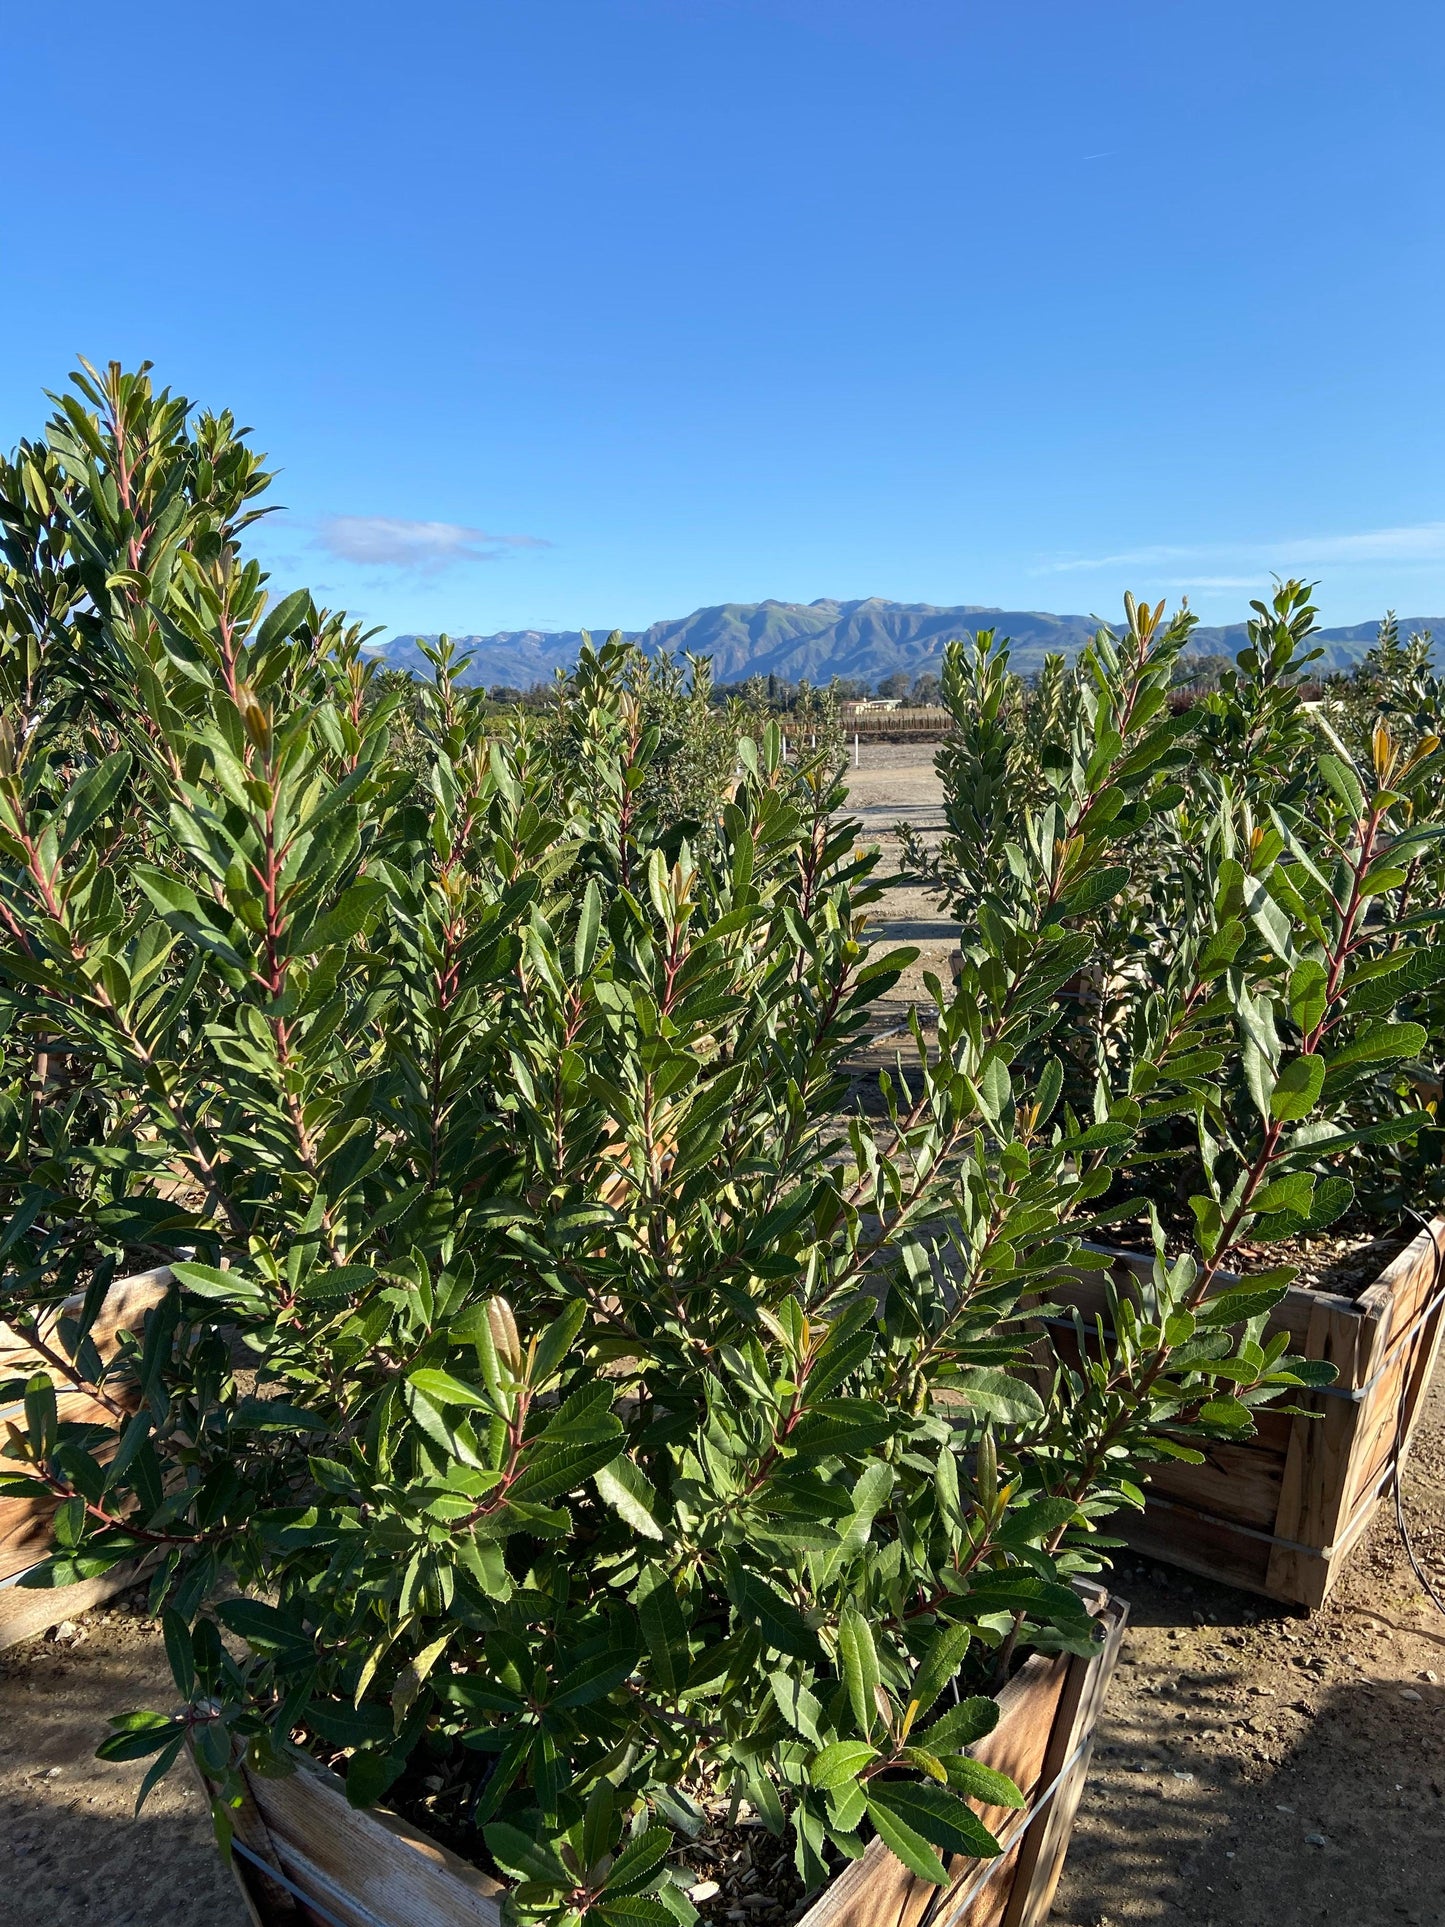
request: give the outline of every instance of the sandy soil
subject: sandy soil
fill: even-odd
[[[1392,1508],[1385,1506],[1330,1601],[1310,1620],[1245,1594],[1126,1556],[1114,1584],[1132,1604],[1132,1618],[1052,1919],[1072,1927],[1259,1927],[1300,1927],[1323,1920],[1353,1927],[1445,1924],[1445,1618],[1423,1596],[1400,1548]],[[1405,1478],[1406,1517],[1421,1561],[1445,1596],[1445,1375],[1437,1374]]]
[[[916,1003],[926,1019],[932,1004],[923,978],[931,971],[947,989],[950,955],[957,947],[957,928],[921,888],[890,881],[884,897],[871,914],[875,940],[916,948],[919,954],[894,989],[872,1006],[869,1029],[872,1042],[855,1053],[852,1097],[871,1113],[881,1109],[876,1079],[880,1068],[895,1074],[901,1052],[905,1076],[917,1057],[905,1028],[910,1007]],[[860,822],[863,841],[876,844],[882,857],[878,875],[885,881],[898,877],[902,851],[894,829],[904,818],[930,838],[945,830],[942,790],[932,764],[937,745],[862,745],[858,769],[849,769],[848,814]]]
[[[111,1714],[145,1706],[167,1710],[176,1699],[158,1630],[143,1615],[143,1591],[71,1622],[78,1637],[67,1637],[63,1628],[0,1653],[0,1918],[7,1927],[238,1927],[248,1921],[231,1876],[216,1855],[206,1805],[195,1782],[179,1769],[159,1785],[138,1819],[131,1817],[145,1762],[115,1767],[92,1757]]]
[[[1445,1619],[1421,1597],[1384,1509],[1331,1602],[1313,1618],[1124,1554],[1113,1584],[1134,1609],[1053,1919],[1067,1927],[1296,1927],[1327,1920],[1343,1927],[1445,1926]],[[47,1635],[0,1654],[0,1921],[11,1927],[245,1927],[245,1914],[213,1850],[205,1807],[193,1783],[178,1772],[161,1786],[138,1821],[130,1813],[144,1766],[109,1767],[91,1757],[111,1712],[172,1703],[161,1640],[132,1600],[81,1618],[76,1639]],[[930,748],[880,746],[864,751],[852,804],[891,861],[889,829],[899,816],[941,825]],[[1406,1507],[1419,1552],[1445,1594],[1445,1373],[1432,1388],[1406,1479]],[[920,893],[899,890],[884,903],[889,934],[924,946],[926,963],[943,974],[952,933]]]

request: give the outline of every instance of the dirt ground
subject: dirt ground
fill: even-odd
[[[1064,1927],[1301,1927],[1328,1919],[1341,1927],[1445,1926],[1445,1619],[1423,1597],[1400,1549],[1390,1508],[1384,1507],[1331,1602],[1312,1618],[1124,1554],[1112,1582],[1133,1611],[1053,1918]],[[205,1807],[194,1785],[179,1772],[163,1783],[137,1821],[130,1814],[144,1765],[108,1766],[91,1757],[111,1711],[171,1704],[172,1691],[159,1637],[132,1599],[79,1618],[72,1637],[51,1633],[0,1655],[0,1923],[22,1927],[245,1927],[245,1914],[213,1850]],[[901,814],[936,828],[942,821],[927,748],[865,749],[852,806],[888,852],[887,831]],[[1404,1483],[1406,1508],[1420,1556],[1445,1594],[1445,1374],[1436,1375]],[[920,894],[901,890],[885,902],[889,935],[925,946],[925,962],[943,975],[952,931]]]

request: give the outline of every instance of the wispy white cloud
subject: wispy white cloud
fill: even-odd
[[[500,560],[520,549],[551,547],[544,538],[528,535],[497,534],[464,525],[392,517],[337,514],[320,518],[316,535],[318,546],[335,559],[367,566],[407,570],[432,575],[459,564]]]
[[[1036,574],[1058,574],[1131,567],[1154,568],[1196,564],[1202,568],[1255,565],[1263,573],[1279,568],[1295,571],[1321,566],[1392,562],[1445,562],[1445,521],[1348,533],[1206,545],[1152,545],[1102,556],[1057,558],[1039,565]],[[1178,586],[1238,587],[1251,585],[1258,576],[1200,574],[1186,577],[1180,574]]]
[[[1172,577],[1151,577],[1151,586],[1164,590],[1174,590],[1259,589],[1262,585],[1261,574],[1245,575],[1212,575],[1190,573]]]

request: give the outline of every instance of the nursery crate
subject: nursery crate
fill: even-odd
[[[84,1611],[136,1581],[139,1569],[131,1562],[95,1579],[60,1588],[28,1588],[20,1582],[49,1553],[55,1501],[0,1497],[0,1650]],[[103,1360],[115,1354],[121,1332],[140,1328],[146,1312],[161,1301],[172,1282],[170,1268],[165,1267],[113,1281],[90,1332]],[[0,1381],[47,1368],[45,1359],[12,1327],[0,1321]],[[114,1424],[113,1414],[98,1401],[79,1391],[58,1391],[57,1410],[62,1421]],[[78,1316],[83,1300],[78,1294],[43,1319],[40,1335],[44,1344],[63,1351],[58,1328],[62,1318]],[[0,1432],[7,1423],[24,1426],[23,1404],[0,1405]],[[134,1390],[121,1387],[111,1395],[129,1410],[137,1403]]]
[[[1371,1521],[1395,1471],[1408,1452],[1445,1329],[1445,1218],[1435,1218],[1357,1298],[1293,1286],[1269,1320],[1269,1332],[1288,1331],[1292,1352],[1337,1366],[1335,1385],[1290,1400],[1311,1414],[1292,1418],[1266,1409],[1256,1415],[1257,1435],[1242,1443],[1195,1441],[1207,1460],[1199,1466],[1168,1462],[1150,1468],[1144,1513],[1117,1513],[1108,1526],[1137,1550],[1210,1578],[1312,1609],[1324,1601]],[[1048,1298],[1107,1322],[1106,1276],[1149,1275],[1149,1258],[1090,1245],[1086,1251],[1102,1260],[1099,1270],[1050,1281]],[[1069,1321],[1054,1318],[1054,1341],[1069,1352]]]
[[[1031,1656],[999,1693],[1000,1719],[994,1732],[972,1750],[977,1759],[1011,1775],[1028,1800],[1024,1810],[979,1809],[1005,1848],[995,1860],[954,1859],[951,1885],[942,1891],[912,1875],[879,1840],[835,1878],[797,1924],[804,1927],[1038,1927],[1051,1908],[1090,1759],[1095,1730],[1126,1622],[1127,1606],[1095,1587],[1083,1588],[1103,1632],[1091,1656]],[[234,1817],[233,1867],[255,1927],[499,1927],[501,1886],[409,1824],[380,1809],[357,1810],[348,1806],[339,1778],[307,1760],[285,1779],[245,1773],[246,1795]]]

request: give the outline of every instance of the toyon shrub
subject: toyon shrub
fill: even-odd
[[[2,467],[4,722],[0,750],[5,1316],[46,1350],[5,1448],[3,1492],[56,1500],[54,1586],[148,1558],[180,1706],[118,1717],[105,1756],[152,1759],[141,1797],[190,1745],[213,1783],[223,1838],[238,1765],[285,1773],[301,1746],[339,1768],[356,1803],[399,1797],[439,1763],[448,1841],[507,1876],[517,1919],[690,1922],[682,1846],[747,1809],[792,1846],[808,1890],[877,1834],[921,1877],[942,1882],[947,1856],[998,1851],[970,1803],[1022,1804],[969,1750],[997,1719],[992,1693],[1023,1651],[1089,1650],[1092,1622],[1072,1582],[1106,1563],[1108,1514],[1140,1502],[1141,1467],[1250,1430],[1252,1408],[1333,1376],[1260,1336],[1286,1275],[1234,1276],[1236,1248],[1336,1209],[1350,1147],[1418,1129],[1410,1113],[1359,1126],[1345,1117],[1362,1080],[1419,1053],[1420,1025],[1394,1015],[1429,950],[1437,825],[1412,812],[1440,767],[1434,746],[1387,744],[1366,771],[1332,750],[1301,793],[1224,791],[1210,816],[1190,800],[1191,718],[1167,702],[1187,624],[1138,607],[1087,650],[1051,753],[995,843],[955,987],[937,984],[877,1116],[850,1106],[847,1059],[913,953],[871,946],[866,922],[882,891],[829,762],[788,760],[774,728],[674,784],[648,774],[675,752],[621,643],[586,650],[549,710],[490,720],[445,643],[406,703],[404,754],[392,747],[397,688],[377,680],[360,631],[299,593],[274,602],[240,542],[268,478],[236,428],[116,368],[81,375],[45,433]],[[1077,1248],[1177,1116],[1197,1126],[1203,1173],[1192,1248],[1174,1251],[1156,1214],[1154,1282],[1080,1370],[1052,1362],[1034,1315]],[[1133,890],[1173,936],[1130,1025],[1124,1069],[1081,1082],[1077,981],[1095,957],[1099,909]],[[108,1363],[88,1334],[114,1276],[165,1259],[174,1284]],[[116,1427],[62,1421],[56,1394],[80,1387],[111,1407]],[[985,642],[950,661],[951,690],[999,668]]]
[[[1082,945],[1077,969],[1057,986],[1048,1038],[1061,1046],[1067,1096],[1141,1133],[1110,1195],[1119,1218],[1137,1214],[1142,1191],[1158,1201],[1181,1248],[1192,1239],[1207,1263],[1228,1225],[1231,1247],[1314,1236],[1344,1217],[1391,1223],[1441,1198],[1440,1080],[1445,1061],[1445,945],[1439,937],[1445,886],[1445,759],[1439,741],[1440,683],[1428,670],[1428,637],[1403,647],[1389,621],[1358,673],[1323,700],[1308,681],[1316,613],[1305,586],[1291,581],[1255,610],[1246,645],[1212,694],[1164,722],[1171,775],[1143,815],[1120,809],[1112,821],[1113,856],[1070,906]],[[1008,670],[1008,648],[986,633],[969,649],[953,644],[944,673],[956,729],[938,757],[950,828],[938,852],[913,851],[926,877],[954,904],[970,954],[986,957],[1030,882],[1021,863],[1017,825],[1034,820],[1039,795],[1062,781],[1078,707],[1095,701],[1099,646],[1066,678],[1055,659],[1032,691]],[[1193,623],[1185,614],[1159,642],[1160,659],[1177,656]]]

